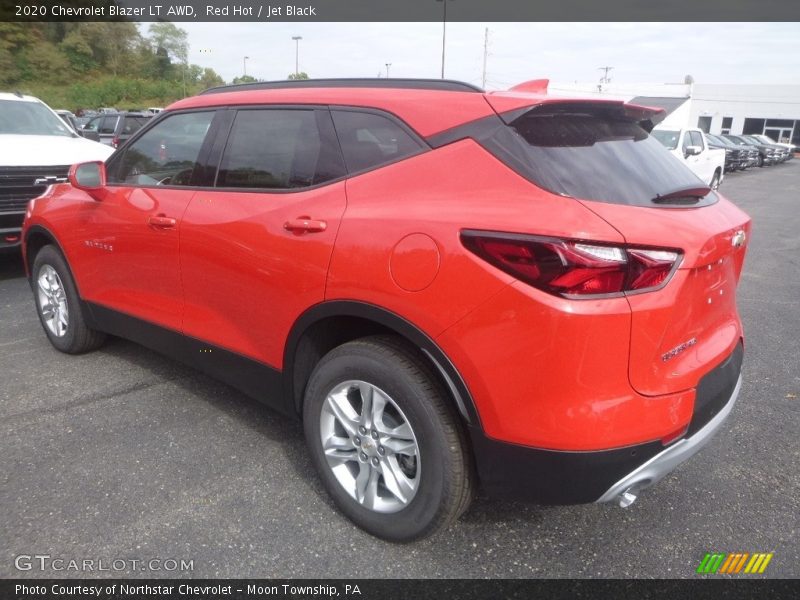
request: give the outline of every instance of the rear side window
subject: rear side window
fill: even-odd
[[[350,173],[361,171],[408,157],[423,150],[424,146],[416,140],[396,122],[384,116],[372,113],[341,110],[333,110],[332,114],[347,168]]]
[[[239,111],[233,123],[217,176],[216,187],[275,189],[288,189],[308,187],[329,181],[344,175],[344,167],[326,111],[295,109],[256,109]],[[321,128],[330,130],[321,132]]]
[[[681,191],[701,188],[705,185],[690,169],[664,149],[664,145],[649,135],[636,120],[626,116],[621,107],[610,107],[563,104],[538,106],[511,122],[509,126],[500,128],[483,144],[496,156],[540,187],[557,194],[582,199],[638,206],[654,206],[654,199]],[[699,202],[693,200],[694,207],[717,201],[716,195],[711,191]]]
[[[109,183],[136,185],[190,185],[197,160],[207,132],[214,116],[214,111],[177,114],[166,118],[149,130],[127,147],[118,167],[109,169]]]
[[[118,119],[117,115],[112,117],[104,117],[101,122],[100,126],[99,133],[106,134],[114,134],[116,126]]]
[[[124,120],[122,131],[122,133],[128,135],[132,134],[142,128],[147,122],[147,118],[143,117],[135,117],[127,116]]]

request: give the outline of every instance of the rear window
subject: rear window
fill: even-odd
[[[673,156],[635,120],[626,116],[620,106],[606,107],[562,104],[540,106],[526,113],[495,133],[489,141],[489,149],[513,168],[540,187],[557,194],[582,199],[638,206],[655,206],[654,199],[683,191],[700,189],[705,185],[691,170]],[[702,200],[692,199],[692,206],[714,203],[718,197],[709,191]]]
[[[677,148],[678,141],[680,137],[680,132],[671,130],[652,130],[651,135],[665,147],[671,150]]]
[[[126,135],[130,135],[142,128],[148,121],[148,117],[130,116],[126,116],[124,120],[122,132],[121,133]]]

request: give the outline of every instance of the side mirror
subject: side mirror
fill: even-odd
[[[698,146],[689,146],[687,147],[686,147],[684,152],[685,156],[690,156],[699,155],[702,151],[702,147]]]
[[[101,200],[100,193],[104,188],[106,184],[106,173],[105,164],[100,161],[94,161],[73,165],[70,169],[68,176],[70,184],[75,188],[86,192],[96,200]]]

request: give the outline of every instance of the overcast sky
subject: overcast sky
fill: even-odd
[[[602,75],[598,67],[613,66],[610,76],[614,83],[680,83],[688,73],[699,83],[727,83],[800,84],[799,23],[452,23],[447,25],[446,77],[481,84],[485,27],[489,28],[487,89],[504,89],[521,81],[545,77],[557,82],[597,82]],[[177,23],[189,33],[190,62],[213,68],[227,81],[243,73],[243,56],[248,56],[247,73],[261,79],[284,79],[295,70],[295,44],[291,36],[300,35],[299,68],[313,77],[374,77],[387,74],[385,64],[390,63],[391,77],[440,77],[442,23],[261,23]]]

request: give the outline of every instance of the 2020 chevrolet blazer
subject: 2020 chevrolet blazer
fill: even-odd
[[[647,133],[664,112],[617,101],[553,97],[541,79],[493,94],[459,82],[416,80],[315,80],[223,87],[177,102],[157,116],[105,162],[73,165],[68,183],[54,185],[28,205],[22,248],[43,329],[55,348],[74,354],[98,348],[107,334],[126,337],[208,372],[284,413],[301,418],[314,465],[340,511],[372,534],[396,541],[414,540],[445,527],[466,510],[476,487],[546,503],[613,501],[625,505],[704,445],[728,415],[739,392],[744,335],[734,299],[750,228],[749,217],[698,179]]]

